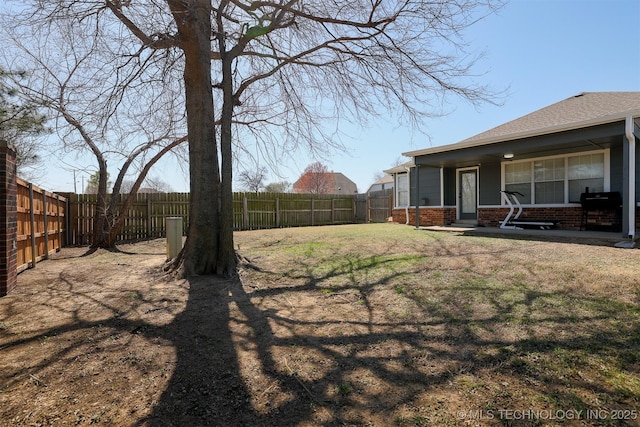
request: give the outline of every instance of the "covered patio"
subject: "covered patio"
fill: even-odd
[[[593,245],[606,246],[613,246],[625,248],[634,248],[636,242],[631,239],[626,239],[622,238],[619,232],[588,231],[584,231],[556,229],[547,230],[537,229],[503,229],[496,227],[463,226],[458,224],[451,226],[422,226],[418,229],[425,230],[443,232],[456,233],[467,236],[495,237],[526,240],[547,241]]]

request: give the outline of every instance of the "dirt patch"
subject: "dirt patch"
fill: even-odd
[[[87,248],[66,248],[32,270],[24,271],[18,278],[18,290],[1,301],[2,390],[0,394],[1,418],[9,425],[57,425],[61,424],[120,423],[148,415],[166,386],[176,363],[175,348],[170,340],[155,332],[167,327],[186,306],[188,290],[183,283],[165,281],[159,274],[158,267],[163,260],[162,244],[157,241],[121,247],[122,252],[97,251],[86,255]]]
[[[640,396],[639,366],[640,324],[637,252],[592,246],[479,238],[416,232],[407,227],[386,225],[244,232],[236,235],[238,250],[246,257],[238,280],[199,278],[189,281],[169,279],[159,269],[165,258],[164,240],[119,246],[119,252],[97,251],[88,255],[85,248],[67,248],[18,277],[18,291],[0,300],[0,416],[1,425],[241,426],[387,425],[637,425]],[[619,415],[625,419],[612,420],[612,411]],[[542,410],[555,411],[553,420]],[[537,411],[522,419],[525,410]]]

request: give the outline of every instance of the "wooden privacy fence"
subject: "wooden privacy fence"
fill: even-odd
[[[67,200],[65,197],[48,192],[19,178],[16,178],[16,186],[17,234],[16,238],[17,260],[17,271],[19,272],[34,266],[39,261],[47,258],[50,254],[55,252],[65,245]]]
[[[51,253],[60,249],[65,243],[64,239],[67,201],[64,197],[45,191],[17,177],[16,161],[17,157],[15,146],[0,138],[0,297],[12,292],[17,286],[17,273],[29,267],[35,267],[38,261],[48,257]]]
[[[385,222],[392,216],[392,211],[394,203],[393,194],[393,189],[379,190],[381,191],[372,192],[367,195],[363,195],[364,203],[363,209],[365,210],[366,222],[380,223]]]
[[[233,193],[233,217],[235,230],[243,230],[352,223],[356,222],[356,195],[329,195],[282,193]],[[166,217],[183,217],[183,231],[188,227],[189,193],[144,193],[136,195],[136,199],[127,212],[124,226],[117,238],[118,241],[128,241],[140,239],[162,237],[166,236],[165,223]],[[69,244],[82,245],[90,243],[97,196],[84,194],[69,194]]]
[[[234,193],[234,230],[243,230],[288,227],[355,223],[355,197],[351,195],[329,195],[285,193]]]
[[[128,241],[151,238],[157,238],[166,236],[165,223],[165,217],[183,217],[183,231],[188,225],[189,193],[141,193],[136,195],[134,201],[126,213],[124,225],[117,237],[117,241]],[[69,245],[90,245],[93,228],[93,222],[96,211],[95,207],[97,199],[97,194],[72,194],[68,194],[69,202]],[[120,196],[119,206],[121,206],[125,196]]]

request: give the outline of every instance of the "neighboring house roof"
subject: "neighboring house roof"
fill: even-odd
[[[334,172],[334,177],[336,188],[340,188],[340,193],[345,194],[352,194],[357,193],[357,185],[351,180],[343,174],[338,172],[338,173]]]
[[[392,184],[393,182],[393,177],[387,173],[385,173],[382,177],[375,181],[372,185],[381,184]]]
[[[386,184],[393,183],[393,177],[387,173],[385,173],[382,177],[375,182],[373,183],[376,184]]]
[[[367,191],[368,194],[372,191],[376,191],[384,189],[392,188],[394,184],[393,176],[385,172],[383,176],[370,185],[369,189]]]
[[[390,169],[382,171],[388,174],[393,174],[407,172],[407,168],[411,168],[415,166],[415,164],[413,160],[410,161],[396,166]]]
[[[327,173],[333,176],[333,182],[334,186],[333,190],[327,194],[353,194],[357,193],[357,185],[351,180],[343,174],[334,172],[329,172]],[[302,178],[301,176],[292,186],[294,192],[298,192],[301,190],[299,188]]]
[[[640,117],[640,92],[585,92],[546,107],[456,143],[442,146],[407,152],[403,153],[404,156],[412,157],[437,153],[507,141],[543,135],[621,121],[629,116]]]

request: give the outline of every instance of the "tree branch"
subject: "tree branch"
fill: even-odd
[[[179,47],[179,41],[176,36],[168,34],[156,34],[149,36],[143,31],[123,13],[120,2],[116,3],[111,0],[106,0],[106,5],[113,13],[143,44],[145,46],[152,49],[165,49],[175,47]]]

